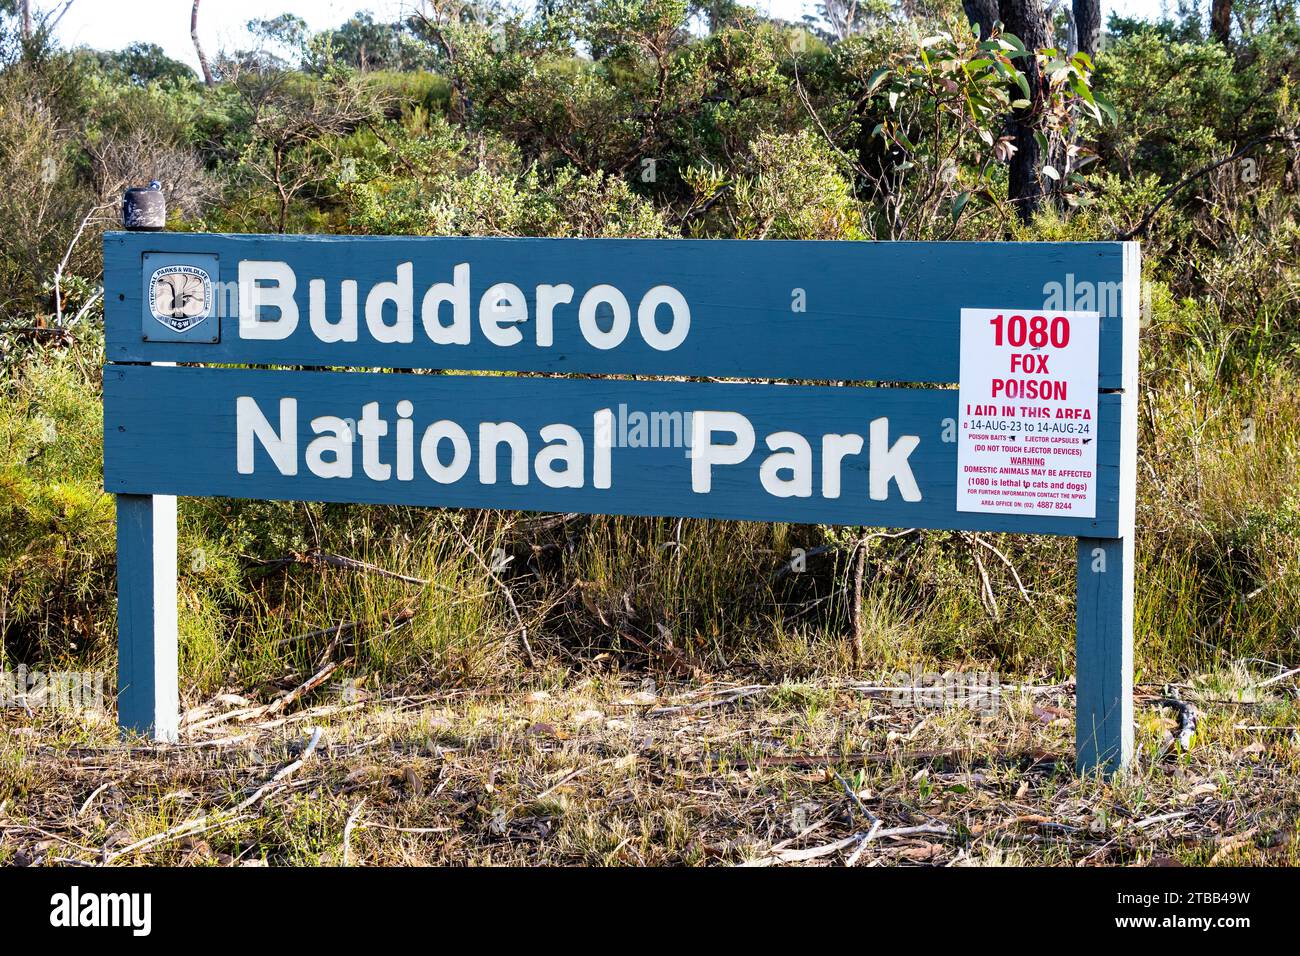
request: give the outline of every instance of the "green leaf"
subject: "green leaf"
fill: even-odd
[[[970,191],[963,191],[955,197],[952,208],[952,217],[954,224],[958,221],[971,196]]]
[[[1032,96],[1027,79],[1023,73],[1018,70],[1013,70],[1012,76],[1022,92],[1025,99],[1031,100]]]
[[[1055,181],[1060,181],[1060,174],[1052,165],[1045,165],[1042,169],[1043,174]]]
[[[1094,101],[1096,105],[1107,118],[1114,124],[1118,124],[1118,117],[1117,112],[1112,104],[1100,95],[1094,95]]]
[[[866,91],[867,95],[872,95],[876,90],[884,79],[890,74],[891,70],[887,67],[882,67],[875,70],[870,76],[866,85]]]

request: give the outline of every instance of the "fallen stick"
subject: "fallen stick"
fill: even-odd
[[[1265,687],[1300,674],[1300,668],[1296,668],[1276,675],[1261,682],[1257,686],[1261,688]]]
[[[334,671],[338,669],[339,663],[331,660],[323,666],[318,672],[285,695],[268,705],[265,710],[265,715],[270,716],[280,713],[287,706],[318,687],[325,682]]]
[[[868,839],[881,825],[881,820],[865,806],[858,794],[850,787],[848,783],[838,771],[833,768],[829,768],[853,803],[872,826]]]
[[[899,838],[921,834],[951,835],[953,831],[945,824],[924,824],[919,825],[880,830],[877,834],[877,838],[883,839],[888,838]]]
[[[302,683],[285,694],[268,704],[228,712],[187,725],[187,730],[196,730],[208,728],[233,720],[246,722],[257,717],[278,715],[285,707],[321,685],[340,666],[338,662],[331,661]]]
[[[534,802],[542,799],[551,794],[561,786],[588,771],[615,761],[620,758],[610,757],[596,763],[579,767],[563,776],[553,784],[533,797]]]
[[[287,565],[327,566],[341,569],[375,574],[402,582],[424,586],[442,586],[431,580],[401,574],[367,562],[341,555],[317,551],[302,553],[295,552],[280,558],[269,561],[259,562],[265,567],[270,568]]]
[[[835,853],[865,839],[866,834],[856,833],[846,838],[827,844],[806,849],[777,851],[774,855],[777,861],[787,863],[808,861]]]
[[[646,716],[651,717],[665,716],[683,712],[705,710],[727,705],[770,689],[768,685],[739,688],[725,696],[718,696],[702,702],[653,708],[646,712]]]
[[[845,867],[850,868],[855,866],[858,860],[865,851],[868,845],[878,834],[880,828],[878,820],[872,827],[853,852],[845,861]]]
[[[342,837],[343,851],[343,867],[350,866],[350,842],[353,829],[360,815],[366,804],[366,798],[362,798],[349,816],[345,824]]]
[[[75,819],[82,817],[96,798],[107,789],[117,783],[117,781],[110,780],[96,788],[88,797],[78,810],[74,818]]]
[[[1180,811],[1148,817],[1134,824],[1134,829],[1141,829],[1161,823],[1169,822],[1186,817],[1191,815],[1191,811]]]
[[[299,758],[279,770],[250,796],[231,809],[201,816],[145,838],[110,854],[104,852],[102,858],[103,865],[108,865],[125,856],[193,833],[200,832],[233,820],[259,803],[265,796],[299,769],[313,754],[322,736],[322,728],[317,728]]]

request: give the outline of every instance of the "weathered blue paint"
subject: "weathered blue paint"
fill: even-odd
[[[1097,768],[1114,770],[1127,765],[1133,756],[1134,740],[1132,687],[1133,675],[1133,577],[1134,541],[1131,535],[1122,539],[1079,538],[1077,552],[1076,697],[1076,762],[1081,773]]]
[[[1121,388],[1125,251],[1132,243],[905,243],[697,240],[486,239],[111,233],[105,237],[105,303],[108,360],[118,362],[164,362],[673,375],[848,381],[952,383],[958,381],[960,309],[966,307],[1045,309],[1051,283],[1059,284],[1066,308],[1094,308],[1083,297],[1101,298],[1100,388]],[[240,260],[284,261],[295,270],[300,319],[296,332],[281,341],[240,340],[237,319],[222,315],[220,343],[141,342],[141,256],[158,250],[218,255],[222,283],[236,283]],[[512,282],[525,293],[530,319],[519,326],[524,340],[510,348],[489,344],[474,318],[468,345],[434,345],[423,332],[419,315],[423,292],[433,283],[450,282],[457,263],[470,263],[470,312],[476,317],[481,296],[492,283]],[[308,328],[309,278],[324,278],[326,315],[337,318],[341,279],[356,279],[362,312],[368,290],[378,282],[394,282],[398,263],[413,263],[415,334],[411,344],[377,343],[368,336],[363,316],[357,343],[321,343]],[[692,311],[689,336],[672,351],[655,351],[637,335],[636,306],[648,289],[669,283],[683,294]],[[617,349],[594,349],[578,331],[577,305],[587,288],[610,284],[625,294],[632,312],[632,331]],[[536,286],[564,283],[575,287],[573,302],[555,307],[553,346],[536,346]],[[667,308],[660,307],[661,326],[667,327]],[[230,294],[225,308],[233,309],[238,297]],[[807,311],[791,311],[798,300]]]
[[[169,496],[120,494],[116,497],[118,581],[118,714],[120,727],[164,741],[176,741],[178,731],[177,616],[176,573],[176,498]]]
[[[643,515],[684,516],[831,524],[990,530],[1072,535],[1110,535],[1116,530],[1118,491],[1118,397],[1104,396],[1099,406],[1099,472],[1097,518],[956,513],[956,443],[942,440],[957,414],[957,392],[951,389],[796,386],[412,374],[346,373],[111,366],[105,369],[106,489],[116,493],[153,493]],[[437,484],[421,470],[417,447],[426,427],[442,418],[459,423],[475,445],[479,422],[516,421],[530,438],[530,460],[542,445],[539,429],[553,423],[573,425],[585,440],[587,478],[583,488],[548,488],[531,476],[527,486],[509,484],[507,450],[500,449],[497,483],[479,484],[477,446],[469,472],[455,484]],[[714,467],[711,493],[692,492],[691,463],[684,447],[613,448],[611,488],[592,488],[593,414],[607,407],[618,417],[621,406],[630,413],[663,413],[684,423],[685,412],[738,411],[754,423],[755,449],[742,465]],[[379,416],[395,423],[397,401],[413,402],[414,479],[374,481],[364,475],[356,442],[352,478],[317,478],[303,463],[303,451],[314,436],[308,422],[320,415],[359,420],[365,402],[379,402]],[[905,502],[893,483],[884,502],[868,498],[868,448],[843,460],[841,497],[821,497],[821,437],[824,433],[868,435],[871,420],[888,417],[890,444],[905,434],[921,438],[908,460],[922,495],[921,501]],[[279,429],[279,399],[297,399],[298,474],[283,476],[258,443],[255,474],[236,472],[236,397],[253,397],[268,420]],[[813,496],[777,498],[761,489],[758,470],[769,453],[764,436],[789,429],[803,434],[813,446]],[[379,443],[382,462],[395,462],[395,425]]]

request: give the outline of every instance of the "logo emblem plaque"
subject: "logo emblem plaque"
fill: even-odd
[[[233,304],[224,301],[219,258],[215,254],[144,252],[142,259],[140,314],[142,341],[149,342],[211,344],[219,342],[223,312]]]
[[[173,332],[185,333],[202,323],[213,313],[213,279],[206,270],[194,265],[177,264],[165,266],[154,271],[149,281],[149,297],[148,306],[153,317]]]

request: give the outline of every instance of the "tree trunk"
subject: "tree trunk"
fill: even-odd
[[[32,23],[32,18],[30,6],[30,0],[21,0],[22,36],[24,40],[30,40],[33,32]]]
[[[208,62],[201,45],[198,34],[198,17],[200,5],[200,0],[194,0],[191,15],[191,36],[204,79],[205,86],[211,88],[214,84]]]
[[[1211,19],[1211,30],[1214,36],[1221,42],[1225,44],[1229,42],[1231,28],[1232,0],[1212,0]]]
[[[1022,221],[1028,222],[1041,207],[1048,193],[1048,189],[1041,176],[1042,165],[1047,161],[1034,135],[1041,125],[1042,102],[1046,92],[1045,79],[1036,58],[1031,56],[1017,62],[1017,66],[1026,75],[1031,94],[1029,107],[1012,111],[1010,127],[1017,151],[1010,161],[1008,197]],[[1052,40],[1044,10],[1039,0],[1000,0],[1001,19],[1007,32],[1019,38],[1027,50],[1034,51],[1051,45]]]
[[[979,26],[981,40],[987,40],[994,22],[999,19],[999,5],[998,0],[963,0],[963,8],[970,22]]]
[[[1091,58],[1095,58],[1100,42],[1102,25],[1100,0],[1073,0],[1072,7],[1078,51],[1084,52]]]

